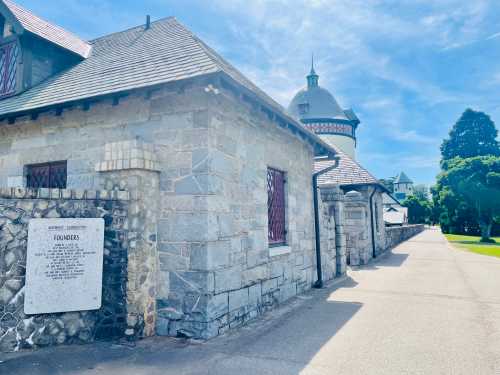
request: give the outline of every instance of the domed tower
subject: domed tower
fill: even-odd
[[[356,129],[360,122],[352,110],[342,110],[332,94],[318,84],[319,78],[314,69],[314,64],[312,61],[310,74],[307,77],[307,87],[299,91],[294,97],[289,106],[288,110],[290,114],[301,122],[305,127],[319,135],[324,141],[339,148],[353,159],[355,159],[356,137]]]

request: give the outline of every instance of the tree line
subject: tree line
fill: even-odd
[[[467,109],[455,124],[441,146],[441,153],[440,172],[435,186],[431,188],[432,199],[418,194],[414,194],[406,199],[402,204],[408,208],[409,223],[420,223],[439,224],[444,233],[472,235],[480,235],[483,242],[491,242],[491,236],[500,234],[500,147],[497,138],[498,132],[494,123],[487,114]]]

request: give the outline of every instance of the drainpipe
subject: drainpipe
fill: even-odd
[[[370,219],[371,229],[372,249],[372,254],[373,258],[376,258],[376,249],[375,238],[374,225],[373,206],[373,197],[377,190],[377,188],[375,185],[374,189],[369,198],[370,215],[371,221]]]
[[[339,163],[339,157],[330,157],[322,160],[333,160],[334,164],[324,169],[314,173],[312,178],[313,188],[314,219],[315,227],[315,244],[316,252],[317,274],[317,280],[314,284],[313,287],[318,289],[323,287],[323,285],[321,255],[320,231],[319,216],[318,189],[318,177],[323,174],[328,172],[338,167]]]

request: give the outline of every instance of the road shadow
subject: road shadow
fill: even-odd
[[[303,370],[330,340],[344,327],[363,306],[358,302],[335,301],[335,291],[344,288],[353,288],[358,284],[350,278],[345,278],[342,282],[331,285],[324,289],[311,291],[294,299],[276,311],[270,312],[246,325],[208,342],[203,342],[157,337],[140,341],[135,347],[105,343],[99,343],[83,346],[72,346],[49,348],[33,352],[28,352],[0,364],[0,372],[11,375],[20,374],[36,375],[41,374],[117,374],[121,375],[164,374],[281,374],[300,374]]]
[[[409,253],[400,253],[402,252],[394,253],[391,249],[378,257],[374,259],[371,259],[369,263],[364,265],[356,266],[351,266],[351,270],[377,270],[381,268],[388,267],[401,267],[409,257]]]

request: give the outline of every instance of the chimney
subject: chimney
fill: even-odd
[[[150,15],[147,15],[146,18],[145,30],[151,29],[150,28],[151,22],[151,18]]]

